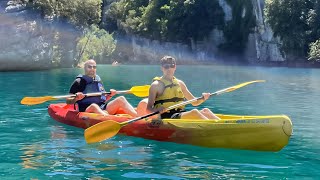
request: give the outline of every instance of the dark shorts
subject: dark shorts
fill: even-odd
[[[171,110],[168,112],[164,112],[166,113],[161,114],[161,119],[180,119],[181,117],[181,113],[186,112],[183,110],[180,109],[176,110]]]
[[[102,103],[100,106],[100,107],[102,110],[106,110],[107,106],[107,103]]]

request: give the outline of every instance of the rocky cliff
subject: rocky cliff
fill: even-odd
[[[275,37],[270,26],[269,25],[265,23],[263,13],[264,4],[264,0],[251,0],[253,5],[256,19],[256,22],[255,33],[249,35],[249,39],[247,47],[246,55],[249,61],[254,62],[258,62],[279,61],[283,61],[285,60],[284,53],[282,53],[280,49],[281,43],[279,39],[280,38]]]
[[[231,58],[221,54],[218,47],[225,42],[225,39],[223,31],[217,29],[213,29],[208,39],[200,42],[191,42],[191,48],[183,44],[154,41],[139,37],[125,37],[124,40],[120,40],[125,43],[120,43],[118,47],[118,52],[121,51],[122,57],[127,57],[126,61],[139,62],[144,59],[147,59],[152,62],[157,61],[163,54],[169,54],[174,56],[181,60],[188,61],[188,63],[194,63],[208,61],[225,61],[224,58]],[[264,6],[264,0],[250,0],[252,1],[254,16],[256,20],[256,26],[253,33],[249,34],[247,43],[245,49],[245,51],[241,58],[246,60],[246,62],[256,64],[268,62],[274,62],[285,61],[285,54],[280,51],[281,42],[278,37],[274,37],[272,30],[268,24],[264,20],[263,10]],[[225,22],[232,21],[232,9],[225,0],[219,0],[219,3],[225,14]],[[245,12],[246,8],[241,11]],[[127,53],[125,56],[123,52]]]
[[[26,6],[15,1],[0,0],[0,71],[9,70],[25,70],[44,69],[56,67],[70,67],[77,56],[75,49],[76,45],[76,41],[80,34],[75,28],[65,22],[51,18],[52,17],[41,18],[39,14],[33,13],[26,9]],[[190,63],[197,63],[200,61],[213,61],[224,58],[218,55],[220,54],[218,47],[225,41],[223,30],[213,29],[210,35],[206,40],[199,42],[194,42],[190,39],[191,47],[181,44],[155,41],[135,36],[125,37],[116,37],[118,42],[114,57],[120,62],[137,63],[155,63],[159,58],[165,54],[169,54],[174,56],[181,60],[187,61]],[[272,30],[269,25],[265,23],[263,14],[264,0],[251,0],[253,5],[256,26],[253,33],[249,34],[248,41],[245,48],[245,52],[242,57],[251,63],[275,61],[285,61],[285,56],[280,50],[281,41],[274,36]],[[225,14],[225,22],[232,21],[232,9],[225,0],[218,0]],[[244,13],[247,10],[243,9]]]
[[[79,34],[73,27],[67,24],[54,21],[48,17],[45,19],[41,18],[39,14],[33,13],[27,10],[24,4],[16,3],[12,1],[8,1],[0,0],[0,59],[0,71],[21,70],[26,70],[47,69],[58,66],[58,64],[65,64],[65,66],[71,66],[74,55],[75,41]]]

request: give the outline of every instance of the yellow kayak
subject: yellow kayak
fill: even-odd
[[[213,148],[225,148],[264,151],[279,151],[287,145],[292,134],[292,123],[288,116],[284,115],[264,116],[251,116],[225,115],[217,114],[222,120],[202,120],[188,119],[140,120],[127,125],[120,129],[119,133],[125,135],[155,140],[187,144]],[[81,128],[87,128],[103,121],[112,120],[118,122],[123,122],[133,118],[123,114],[104,116],[98,114],[78,112],[74,110],[73,106],[62,104],[53,104],[49,105],[48,110],[49,115],[54,119],[62,123]]]
[[[288,116],[283,115],[269,116],[249,116],[227,115],[218,115],[222,120],[200,120],[184,119],[176,120],[166,119],[162,122],[168,127],[172,126],[175,132],[170,141],[190,144],[207,147],[215,147],[237,149],[242,149],[262,151],[279,151],[288,144],[290,136],[292,135],[292,123]]]

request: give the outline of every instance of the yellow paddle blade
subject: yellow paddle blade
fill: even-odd
[[[239,84],[225,89],[218,91],[217,94],[225,93],[226,92],[230,92],[240,88],[249,84],[255,83],[258,82],[265,82],[265,80],[254,80],[256,81],[251,81]]]
[[[50,100],[54,100],[58,99],[52,96],[43,96],[41,97],[25,97],[21,100],[21,104],[28,105],[34,105],[43,103]]]
[[[94,143],[102,141],[110,138],[116,135],[120,129],[121,128],[121,124],[115,121],[111,120],[107,120],[90,127],[86,129],[84,133],[86,142],[89,143]]]
[[[149,94],[150,85],[145,85],[143,86],[136,86],[132,87],[129,91],[133,94],[138,97],[147,97]]]
[[[233,91],[249,84],[250,84],[258,82],[265,82],[265,80],[254,80],[256,81],[251,81],[240,84],[233,87],[232,88],[232,89],[227,92],[229,92]]]

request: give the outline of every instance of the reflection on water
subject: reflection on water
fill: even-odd
[[[149,159],[151,155],[148,149],[143,146],[133,146],[131,141],[109,141],[108,142],[104,142],[94,145],[90,145],[92,149],[86,151],[82,153],[82,157],[87,163],[89,162],[93,167],[89,169],[96,171],[115,169],[126,169],[126,168],[130,169],[134,167],[138,167],[142,168]],[[121,164],[121,166],[118,165]]]
[[[47,166],[47,164],[41,162],[44,157],[46,154],[42,152],[46,151],[46,149],[43,145],[36,143],[32,144],[24,145],[23,144],[20,150],[24,153],[20,157],[22,160],[22,166],[27,169],[36,169],[40,167]],[[62,142],[61,140],[65,139],[66,137],[66,133],[62,127],[60,126],[53,126],[51,132],[51,136],[50,136],[52,140],[58,140],[55,142]],[[58,163],[54,163],[55,166]]]
[[[64,128],[61,126],[52,126],[51,129],[53,129],[49,132],[51,132],[51,139],[54,140],[59,140],[56,142],[60,142],[58,141],[60,140],[66,139],[67,135],[66,137],[66,132]],[[61,142],[63,141],[59,141]]]
[[[34,144],[30,145],[24,146],[20,149],[23,153],[24,154],[19,157],[22,159],[22,164],[23,168],[28,169],[36,169],[39,167],[44,166],[43,162],[42,164],[41,162],[41,158],[42,160],[44,156],[41,154],[39,154],[39,152],[42,148],[41,145],[37,144]]]
[[[56,125],[52,125],[50,128],[50,139],[45,143],[38,144],[36,143],[23,146],[20,150],[24,154],[20,156],[23,168],[28,169],[47,169],[46,176],[58,178],[63,177],[83,177],[88,172],[96,172],[97,175],[90,175],[91,178],[96,179],[104,179],[98,174],[102,172],[104,173],[127,169],[134,169],[136,168],[141,169],[146,168],[151,156],[150,153],[150,148],[142,146],[136,146],[130,141],[123,140],[121,141],[116,140],[107,141],[90,145],[87,145],[84,140],[82,135],[77,132],[70,131],[67,127]],[[79,169],[83,169],[85,167],[85,171],[79,173]]]

